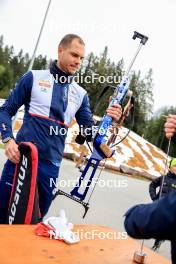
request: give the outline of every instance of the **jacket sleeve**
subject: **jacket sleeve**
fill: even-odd
[[[162,177],[162,176],[155,179],[150,183],[149,188],[149,192],[150,196],[153,201],[159,198],[158,197],[158,196],[156,192],[157,186],[158,188],[161,184],[161,181]]]
[[[12,126],[12,118],[17,112],[20,107],[28,101],[30,101],[32,86],[33,81],[33,77],[32,72],[27,72],[26,74],[22,76],[20,80],[18,82],[15,88],[11,93],[5,102],[0,108],[0,131],[2,139],[4,139],[8,137],[13,137]]]
[[[84,127],[90,127],[94,124],[91,111],[90,108],[89,99],[87,94],[85,94],[85,95],[82,102],[81,106],[77,112],[75,116],[78,123],[78,124],[83,126]]]
[[[176,226],[176,194],[173,190],[169,195],[158,200],[150,204],[145,204],[137,205],[128,210],[125,216],[126,216],[124,224],[127,232],[131,237],[141,239],[147,239],[152,238],[166,240],[175,240]]]

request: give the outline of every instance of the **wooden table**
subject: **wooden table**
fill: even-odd
[[[116,235],[116,239],[112,239],[112,237],[116,231],[107,227],[91,225],[83,225],[75,226],[75,231],[79,230],[81,235],[84,236],[80,243],[73,245],[68,245],[63,242],[55,240],[50,240],[49,238],[36,236],[34,231],[36,226],[32,225],[0,225],[0,263],[3,264],[66,264],[122,264],[133,263],[132,260],[134,252],[140,248],[139,243],[129,238],[121,239],[123,235],[117,232]],[[148,254],[148,259],[147,263],[152,264],[167,264],[172,263],[149,249],[144,248],[144,252]],[[94,239],[91,239],[91,234]]]

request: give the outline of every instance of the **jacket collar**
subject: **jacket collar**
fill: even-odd
[[[56,60],[52,62],[50,66],[50,73],[54,76],[55,82],[60,83],[71,83],[73,79],[73,75],[67,73],[61,70],[57,65],[57,60]]]

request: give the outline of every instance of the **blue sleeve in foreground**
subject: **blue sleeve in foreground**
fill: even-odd
[[[4,139],[8,137],[13,137],[12,126],[11,121],[12,117],[16,114],[19,108],[25,103],[30,101],[32,87],[33,81],[33,76],[31,71],[23,75],[18,82],[15,88],[11,93],[5,102],[0,108],[0,131],[2,139]]]
[[[136,238],[146,239],[150,238],[154,238],[166,240],[166,239],[171,240],[175,239],[176,227],[176,192],[172,191],[168,196],[160,199],[154,202],[149,204],[145,204],[137,205],[128,210],[125,216],[125,220],[124,224],[127,232],[131,237]]]

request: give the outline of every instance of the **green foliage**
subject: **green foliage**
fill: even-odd
[[[133,130],[137,133],[142,136],[145,134],[147,120],[151,117],[152,113],[154,100],[153,99],[153,91],[152,74],[153,74],[151,69],[150,68],[148,72],[144,78],[141,77],[141,73],[140,71],[137,73],[133,72],[131,77],[130,88],[133,91],[133,95],[135,100],[134,107],[134,123]]]
[[[46,56],[44,57],[41,55],[39,55],[39,56],[35,58],[33,66],[34,71],[35,70],[42,69],[46,69],[48,64],[47,61]]]
[[[8,46],[4,46],[3,40],[3,36],[0,36],[0,97],[3,98],[7,98],[10,92],[10,91],[15,85],[18,79],[27,71],[29,66],[30,60],[28,53],[24,54],[23,55],[23,50],[19,50],[21,51],[16,55],[15,56],[14,48],[13,46],[9,47]],[[45,69],[47,65],[46,55],[44,58],[42,55],[38,55],[40,56],[36,57],[34,63],[33,68],[36,69]]]
[[[163,151],[167,152],[168,143],[168,139],[165,136],[164,128],[164,124],[166,120],[164,116],[166,116],[170,114],[176,114],[176,107],[170,106],[172,107],[162,107],[162,108],[158,110],[157,114],[149,120],[148,121],[146,127],[145,138],[155,145],[162,149]],[[170,152],[169,154],[174,157],[176,157],[176,149],[174,145],[174,144],[171,143]]]

